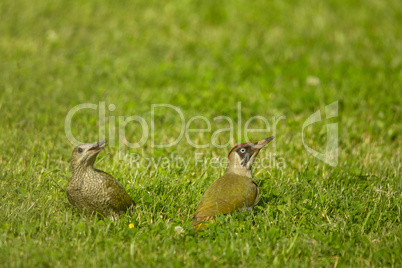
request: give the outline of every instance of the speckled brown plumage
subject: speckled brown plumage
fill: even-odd
[[[97,212],[106,217],[110,217],[117,219],[120,215],[125,213],[128,209],[135,205],[134,201],[131,198],[120,183],[110,175],[102,171],[92,168],[97,155],[105,146],[105,142],[91,144],[83,144],[76,147],[73,152],[71,160],[72,172],[72,176],[67,184],[66,191],[69,202],[78,208],[92,213]]]

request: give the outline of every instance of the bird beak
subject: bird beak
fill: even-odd
[[[251,168],[254,162],[254,161],[260,150],[261,149],[270,142],[274,139],[274,136],[267,138],[257,142],[253,144],[253,152],[248,162],[247,163],[247,167],[250,168]]]
[[[270,142],[276,137],[273,136],[271,137],[269,137],[255,143],[254,144],[254,148],[255,150],[259,150],[269,143]]]
[[[95,143],[89,150],[90,151],[98,152],[102,150],[102,149],[106,147],[107,140],[103,140],[105,141]]]

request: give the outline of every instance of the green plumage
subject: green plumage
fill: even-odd
[[[196,231],[208,226],[208,222],[212,221],[214,217],[220,214],[226,214],[237,210],[246,211],[251,211],[254,205],[258,204],[259,198],[259,187],[253,179],[251,169],[258,152],[267,144],[275,138],[270,137],[255,143],[243,143],[236,146],[231,150],[228,156],[229,161],[225,174],[210,185],[201,200],[193,218],[193,224]]]
[[[197,209],[193,218],[193,225],[195,225],[197,230],[205,226],[202,222],[208,222],[215,216],[219,214],[226,214],[232,211],[239,210],[250,210],[259,200],[259,188],[255,181],[251,178],[230,173],[223,176],[210,185],[210,186],[205,193]]]

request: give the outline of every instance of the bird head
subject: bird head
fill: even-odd
[[[105,141],[93,143],[89,143],[78,145],[74,150],[72,154],[71,161],[71,163],[73,171],[77,169],[79,169],[87,167],[92,167],[96,159],[96,157],[101,150],[106,147],[106,139]]]
[[[229,162],[225,173],[233,173],[246,176],[251,177],[251,169],[255,159],[259,152],[261,148],[262,148],[267,144],[274,139],[274,136],[267,138],[262,140],[255,143],[244,143],[237,145],[230,151],[228,156]]]

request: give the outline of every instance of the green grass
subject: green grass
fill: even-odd
[[[401,152],[402,6],[400,1],[237,1],[180,1],[164,4],[159,1],[15,1],[0,2],[0,171],[0,264],[5,267],[44,267],[155,266],[265,266],[402,267],[400,156]],[[127,148],[119,141],[118,116],[141,115],[150,127],[152,104],[168,103],[181,109],[187,123],[193,116],[202,115],[212,122],[211,133],[190,133],[190,138],[198,144],[210,144],[213,131],[229,126],[224,120],[213,121],[214,117],[224,115],[238,121],[237,102],[241,102],[241,127],[251,116],[260,115],[272,122],[272,117],[287,116],[277,124],[275,142],[262,150],[261,157],[275,157],[276,162],[254,169],[262,194],[261,201],[250,214],[220,216],[210,229],[197,235],[192,232],[191,220],[200,199],[210,183],[223,174],[224,169],[198,165],[194,161],[195,153],[203,153],[203,159],[224,158],[237,140],[244,141],[244,132],[229,139],[227,131],[216,136],[219,144],[230,143],[225,147],[193,148],[184,138],[175,146],[163,149],[151,148],[151,132],[143,147],[135,149]],[[96,166],[117,177],[138,204],[132,216],[125,216],[115,223],[110,220],[96,221],[81,214],[69,204],[64,190],[70,175],[69,159],[73,149],[64,132],[64,120],[69,110],[80,103],[116,105],[115,111],[106,110],[106,130],[116,128],[115,135],[105,135],[116,142],[99,155]],[[303,123],[312,113],[337,100],[339,104],[339,117],[330,120],[339,124],[339,162],[335,168],[312,157],[303,146],[300,133]],[[73,119],[72,132],[79,141],[92,142],[98,139],[99,111],[88,109],[77,113]],[[180,134],[181,118],[171,110],[158,109],[156,115],[154,139],[159,143],[173,141]],[[172,153],[191,161],[186,169],[180,166],[137,168],[132,158],[136,154],[157,159]],[[313,149],[325,148],[327,122],[320,122],[308,130],[306,140]],[[138,124],[128,123],[125,134],[130,142],[138,141],[143,134]],[[249,133],[250,139],[256,141],[273,133]],[[308,83],[309,77],[319,78],[319,85]],[[202,121],[194,121],[191,127],[206,127]],[[175,226],[182,226],[184,234],[175,233]],[[261,122],[255,121],[253,127],[261,127]],[[131,222],[136,228],[127,228]]]

